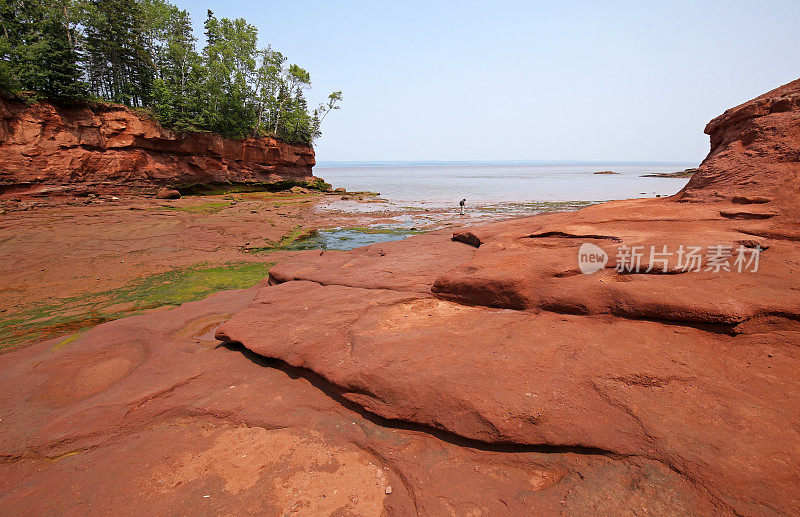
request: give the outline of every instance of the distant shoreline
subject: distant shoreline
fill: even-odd
[[[673,163],[656,165],[644,163],[593,164],[557,164],[553,163],[523,164],[473,162],[451,165],[440,162],[434,165],[385,163],[381,165],[344,165],[315,168],[315,174],[331,184],[354,191],[363,190],[381,193],[381,197],[395,202],[410,203],[452,203],[466,197],[468,204],[483,203],[584,200],[593,201],[672,195],[682,188],[685,178],[641,178],[643,174],[670,173],[687,168],[686,164]],[[593,172],[613,169],[618,174],[605,176]]]
[[[420,166],[465,166],[518,165],[642,165],[682,165],[693,166],[697,162],[669,161],[576,161],[555,160],[551,161],[528,160],[468,161],[447,161],[425,160],[415,161],[318,161],[315,166],[319,168],[334,167],[384,167],[401,166],[405,167]]]
[[[690,178],[700,169],[696,168],[688,168],[683,171],[679,171],[670,173],[657,173],[645,174],[641,177],[662,178]]]

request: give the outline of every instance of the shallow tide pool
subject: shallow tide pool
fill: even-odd
[[[334,250],[349,250],[359,247],[377,243],[401,240],[423,232],[414,229],[371,227],[367,228],[338,228],[318,230],[308,237],[294,242],[284,249],[297,250],[319,249]]]

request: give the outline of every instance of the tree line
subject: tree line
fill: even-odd
[[[339,108],[341,92],[332,92],[324,103],[311,110],[303,94],[311,85],[310,73],[296,64],[288,64],[286,56],[271,48],[258,48],[258,29],[243,19],[218,18],[209,10],[204,24],[205,45],[199,52],[189,13],[163,0],[0,0],[0,90],[12,94],[30,95],[64,101],[86,100],[107,101],[137,108],[147,108],[163,126],[180,131],[210,131],[236,138],[275,136],[291,143],[310,143],[321,134],[320,126],[327,114]]]

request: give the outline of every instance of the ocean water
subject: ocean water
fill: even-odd
[[[646,178],[642,174],[680,171],[698,165],[691,163],[595,163],[521,164],[494,163],[438,164],[327,165],[323,163],[315,168],[315,174],[337,187],[343,187],[350,191],[368,191],[380,193],[380,197],[395,203],[430,206],[456,204],[465,197],[470,205],[564,201],[599,201],[672,195],[681,189],[688,180],[684,178]],[[609,170],[619,173],[611,175],[597,175],[593,172]]]

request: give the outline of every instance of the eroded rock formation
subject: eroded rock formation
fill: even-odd
[[[154,192],[163,186],[178,187],[196,185],[270,183],[283,180],[313,180],[314,150],[307,146],[292,145],[270,138],[241,141],[221,137],[211,133],[176,134],[163,128],[148,115],[121,106],[80,104],[58,105],[43,103],[28,106],[23,101],[0,98],[0,190],[5,191],[24,191],[44,186],[79,188],[100,188],[104,191],[127,192]]]
[[[700,167],[700,172],[694,175],[678,197],[683,200],[722,199],[742,204],[762,204],[774,199],[777,203],[797,207],[800,193],[800,84],[798,79],[727,111],[707,124],[705,131],[711,138],[711,151]]]
[[[797,513],[800,503],[800,282],[797,275],[800,237],[793,186],[797,184],[798,81],[740,107],[710,125],[713,151],[685,190],[671,198],[617,201],[571,213],[549,214],[369,246],[348,252],[308,251],[272,268],[268,284],[252,290],[225,293],[174,310],[100,325],[87,333],[46,343],[0,357],[3,424],[0,505],[15,511],[41,512],[72,505],[80,510],[136,501],[138,508],[159,511],[368,514],[675,514],[779,515]],[[687,270],[648,251],[683,247],[730,249],[728,268]],[[577,250],[588,242],[608,254],[608,264],[593,274],[580,273]],[[617,270],[614,265],[632,248],[644,250],[638,270]],[[759,251],[759,264],[737,270],[735,253]],[[763,128],[776,142],[745,131],[745,127]]]

